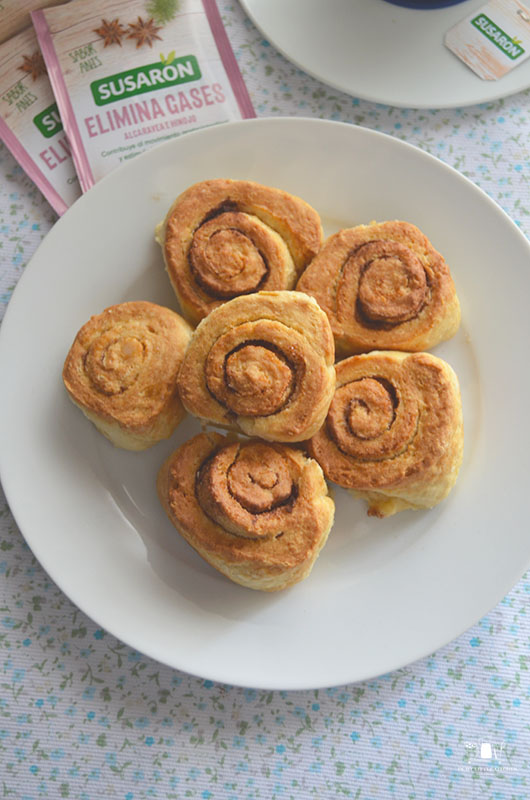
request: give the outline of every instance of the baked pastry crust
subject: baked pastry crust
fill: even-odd
[[[184,314],[195,325],[214,308],[232,297],[264,290],[293,289],[297,278],[321,247],[323,236],[319,214],[303,200],[284,191],[249,181],[221,179],[199,182],[182,193],[172,205],[164,221],[157,228],[156,237],[162,247],[167,272]]]
[[[196,436],[177,449],[163,464],[158,474],[157,487],[160,500],[171,522],[186,540],[206,561],[233,581],[249,588],[267,591],[277,591],[297,583],[308,576],[319,553],[325,543],[333,522],[334,504],[328,493],[326,483],[319,465],[301,451],[284,445],[267,443],[258,440],[242,441],[215,433],[204,433]]]
[[[445,498],[455,483],[463,457],[463,418],[458,380],[452,368],[443,360],[427,353],[412,354],[390,351],[379,351],[347,358],[336,365],[337,387],[325,424],[308,444],[308,451],[320,464],[327,478],[368,501],[370,515],[384,517],[406,508],[430,508]]]
[[[99,430],[118,447],[131,450],[142,450],[171,435],[185,414],[177,389],[177,375],[192,332],[190,327],[176,312],[149,302],[137,301],[115,305],[92,317],[79,331],[66,358],[63,370],[63,381],[70,398]]]
[[[282,291],[257,293],[236,298],[213,310],[197,327],[183,361],[178,380],[179,392],[185,408],[192,414],[212,423],[271,441],[295,442],[311,437],[322,425],[332,398],[335,382],[333,337],[326,315],[312,298],[299,292]]]
[[[460,307],[449,267],[424,234],[415,225],[400,221],[388,221],[341,230],[328,239],[319,253],[300,278],[296,289],[312,295],[327,314],[334,334],[337,353],[345,356],[373,350],[423,351],[454,335],[460,325]]]

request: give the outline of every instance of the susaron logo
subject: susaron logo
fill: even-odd
[[[90,84],[91,91],[96,105],[101,106],[136,95],[201,79],[201,72],[195,55],[181,57],[175,58],[169,63],[160,62],[129,70],[95,81]]]
[[[34,117],[33,122],[40,132],[45,138],[50,138],[63,130],[63,126],[59,114],[58,108],[55,102]]]
[[[471,20],[471,24],[482,33],[496,46],[502,51],[512,60],[519,58],[525,51],[521,45],[520,41],[511,37],[498,26],[486,15],[482,13]]]

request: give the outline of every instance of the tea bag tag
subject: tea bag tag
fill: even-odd
[[[450,50],[483,80],[497,80],[526,60],[530,55],[530,7],[517,0],[491,0],[487,4],[458,23],[446,33],[444,43]]]

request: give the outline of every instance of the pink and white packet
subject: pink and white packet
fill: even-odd
[[[31,27],[0,44],[0,138],[59,215],[63,214],[81,193],[67,138],[65,134],[35,33]]]
[[[158,143],[206,126],[256,116],[214,0],[93,0],[73,0],[69,4],[33,12],[32,18],[70,144],[82,190],[86,191],[115,167]]]

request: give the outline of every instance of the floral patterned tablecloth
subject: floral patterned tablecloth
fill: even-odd
[[[260,798],[407,798],[524,800],[530,796],[530,573],[523,577],[506,598],[473,628],[425,660],[369,682],[317,691],[267,692],[221,685],[169,669],[134,651],[93,624],[53,584],[25,544],[2,495],[0,506],[0,796],[20,800],[51,798],[93,799],[190,798],[238,800]],[[308,77],[280,56],[252,25],[236,2],[223,0],[218,5],[258,116],[296,115],[340,120],[379,130],[412,143],[452,165],[487,192],[528,235],[530,231],[530,91],[492,103],[457,110],[402,110],[369,103],[336,92]],[[4,147],[0,147],[0,306],[3,313],[23,269],[57,217]]]

